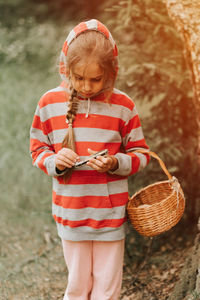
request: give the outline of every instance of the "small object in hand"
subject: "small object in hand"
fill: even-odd
[[[79,167],[85,164],[92,158],[97,158],[97,156],[106,156],[104,155],[108,154],[108,149],[104,149],[104,150],[99,151],[91,155],[86,159],[82,161],[77,162],[74,167],[75,168]]]

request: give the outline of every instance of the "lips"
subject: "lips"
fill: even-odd
[[[91,92],[90,94],[80,93],[84,98],[88,98],[92,97],[93,94]]]

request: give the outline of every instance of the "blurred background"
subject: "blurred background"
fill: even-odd
[[[185,227],[193,233],[196,229],[196,225],[200,210],[199,198],[200,194],[199,187],[200,178],[197,162],[197,125],[195,121],[195,112],[192,100],[192,87],[187,66],[184,57],[183,45],[167,13],[166,7],[161,0],[150,1],[146,0],[135,1],[129,0],[118,1],[114,0],[101,1],[83,0],[0,0],[0,147],[1,151],[0,160],[1,174],[0,185],[0,208],[1,212],[0,225],[0,257],[1,299],[57,299],[66,283],[66,271],[54,222],[51,216],[51,179],[37,169],[33,167],[29,153],[29,132],[34,112],[38,101],[42,94],[61,83],[58,73],[58,59],[62,45],[68,33],[77,23],[92,18],[97,18],[109,28],[119,47],[120,69],[116,87],[129,94],[134,100],[138,109],[146,139],[151,149],[161,157],[171,174],[178,178],[186,196],[186,211],[176,230],[179,234]],[[130,177],[129,182],[130,195],[151,183],[167,179],[157,162],[152,159],[148,167],[141,173]],[[127,237],[127,259],[142,260],[141,250],[146,241],[131,228]],[[165,236],[156,243],[155,248],[164,243]]]

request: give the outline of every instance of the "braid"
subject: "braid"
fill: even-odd
[[[65,136],[62,143],[62,147],[66,147],[71,149],[75,152],[76,151],[75,146],[75,142],[73,128],[73,122],[75,118],[78,107],[78,103],[77,92],[73,89],[72,88],[71,94],[69,100],[68,106],[68,110],[66,116],[66,121],[68,124],[68,131]]]

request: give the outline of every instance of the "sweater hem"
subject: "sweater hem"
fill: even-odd
[[[76,228],[71,228],[67,226],[63,226],[62,224],[56,223],[57,224],[58,236],[62,239],[72,241],[84,241],[88,240],[101,241],[115,241],[124,239],[126,235],[126,223],[116,229],[116,228],[112,229],[108,228],[98,229],[93,229],[85,226],[80,229],[80,227]]]

